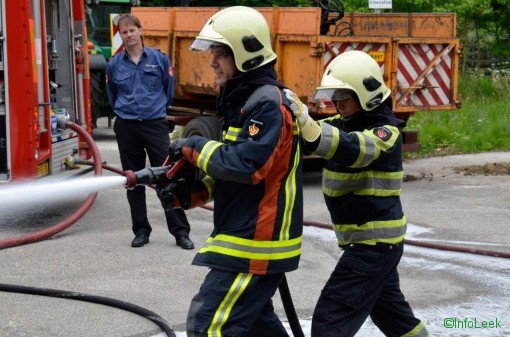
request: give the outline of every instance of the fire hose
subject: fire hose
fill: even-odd
[[[0,250],[6,248],[27,244],[43,240],[48,238],[68,228],[81,218],[90,208],[94,202],[97,196],[97,193],[90,193],[79,209],[70,216],[59,223],[49,228],[18,237],[0,240]],[[102,174],[101,157],[97,146],[91,136],[83,128],[61,116],[57,116],[57,122],[61,128],[69,128],[76,132],[85,139],[85,140],[90,147],[94,161],[94,170],[95,176],[101,176]]]
[[[110,306],[137,314],[150,320],[156,324],[165,332],[168,337],[175,337],[175,334],[171,327],[163,318],[149,310],[133,304],[105,297],[84,294],[80,293],[61,290],[47,289],[6,284],[0,284],[0,291],[54,297],[84,301]],[[86,199],[80,208],[63,221],[47,229],[39,231],[18,237],[0,240],[0,250],[6,248],[22,245],[44,240],[68,228],[82,217],[90,208],[97,197],[97,193],[91,193]],[[68,120],[64,117],[57,117],[60,128],[70,128],[82,136],[90,147],[94,161],[92,163],[94,170],[95,176],[101,176],[103,166],[98,148],[94,141],[88,132],[78,125]]]
[[[58,120],[62,127],[70,128],[80,134],[89,145],[92,151],[93,161],[76,161],[77,164],[93,165],[96,176],[100,176],[103,168],[127,177],[126,188],[132,188],[139,183],[149,186],[174,177],[179,169],[185,164],[182,158],[173,163],[165,162],[164,167],[149,168],[136,172],[120,170],[102,163],[99,151],[91,136],[77,124],[67,121]],[[68,218],[56,225],[47,229],[27,235],[0,241],[0,249],[31,243],[45,239],[62,231],[69,227],[82,217],[91,207],[98,193],[94,193],[89,195],[82,206]],[[110,305],[137,313],[152,320],[162,328],[168,336],[175,336],[170,326],[159,316],[146,310],[124,302],[72,292],[78,296],[74,299]],[[405,239],[406,244],[428,248],[503,258],[510,258],[510,253],[470,248]],[[289,324],[295,337],[304,337],[291,297],[286,278],[284,277],[280,286],[280,293]],[[42,289],[0,284],[0,291],[5,291],[27,293],[57,297],[70,298],[65,291],[49,289]],[[320,228],[332,229],[332,225],[310,221],[304,221],[304,225]],[[205,209],[214,210],[209,206],[201,206]]]

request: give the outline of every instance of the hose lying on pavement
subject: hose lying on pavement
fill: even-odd
[[[110,298],[68,291],[44,288],[38,288],[16,285],[4,284],[0,284],[0,291],[7,292],[18,293],[51,297],[70,299],[88,302],[105,305],[128,311],[141,316],[157,324],[165,333],[169,337],[177,337],[171,327],[162,317],[151,311],[142,307],[126,302]]]

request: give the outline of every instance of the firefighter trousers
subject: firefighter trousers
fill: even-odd
[[[228,272],[216,269],[212,269],[207,275],[199,291],[192,300],[187,317],[187,337],[204,337],[208,336],[223,337],[288,337],[288,334],[274,311],[272,298],[285,274],[263,275],[255,275],[247,273],[238,273]]]
[[[366,320],[369,315],[373,322],[386,336],[425,337],[429,336],[424,324],[414,316],[413,312],[400,289],[399,278],[397,267],[403,253],[403,244],[393,245],[372,246],[354,244],[347,247],[322,291],[315,308],[312,320],[312,337],[347,337],[354,336]]]

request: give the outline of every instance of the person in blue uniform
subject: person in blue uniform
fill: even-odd
[[[148,157],[151,166],[162,166],[167,156],[167,150],[170,143],[168,122],[165,118],[167,110],[173,100],[174,86],[174,79],[172,67],[168,58],[164,53],[143,45],[142,28],[138,18],[130,14],[123,14],[118,21],[119,32],[123,42],[124,49],[109,60],[106,71],[107,79],[107,90],[109,101],[116,115],[113,128],[116,136],[121,162],[123,170],[137,171],[146,168],[146,157]],[[145,186],[137,186],[133,189],[126,192],[130,208],[132,223],[132,230],[135,236],[131,243],[131,247],[141,247],[148,243],[152,229],[147,216],[146,195]],[[168,228],[170,232],[176,239],[176,244],[185,249],[193,249],[194,245],[189,237],[190,226],[185,213],[181,208],[174,210],[165,210],[165,215]]]
[[[193,208],[214,199],[214,227],[208,239],[193,260],[193,264],[211,268],[190,306],[187,321],[187,337],[212,336],[266,336],[279,337],[288,335],[273,308],[272,298],[286,273],[297,269],[300,258],[303,220],[302,207],[302,157],[297,126],[283,91],[284,85],[278,82],[275,69],[276,55],[271,47],[269,28],[263,16],[253,8],[234,6],[219,11],[209,19],[191,46],[191,50],[198,52],[210,51],[212,68],[220,91],[217,101],[217,110],[221,119],[223,136],[221,142],[196,135],[181,141],[182,153],[187,160],[207,174],[200,182],[176,184],[166,191],[174,194],[182,207]]]
[[[375,325],[387,336],[429,337],[425,324],[415,317],[400,288],[397,267],[402,256],[407,223],[400,200],[401,187],[403,179],[401,130],[406,123],[393,115],[390,89],[385,85],[379,65],[370,55],[361,51],[347,51],[338,56],[327,66],[314,98],[317,104],[334,106],[338,112],[335,116],[315,122],[309,115],[307,108],[292,91],[286,90],[286,95],[297,118],[307,154],[312,153],[327,160],[323,173],[323,192],[339,245],[344,252],[324,287],[316,304],[312,320],[312,337],[345,337],[354,336],[369,315]]]

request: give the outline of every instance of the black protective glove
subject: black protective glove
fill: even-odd
[[[180,181],[175,181],[168,184],[166,186],[156,187],[156,192],[163,208],[167,211],[177,208],[181,208],[186,210],[190,207],[191,197],[191,189],[190,182],[183,180],[178,180]]]
[[[172,161],[176,161],[182,157],[183,156],[182,151],[183,148],[188,138],[180,138],[176,140],[171,142],[168,148],[168,154],[170,158]]]

